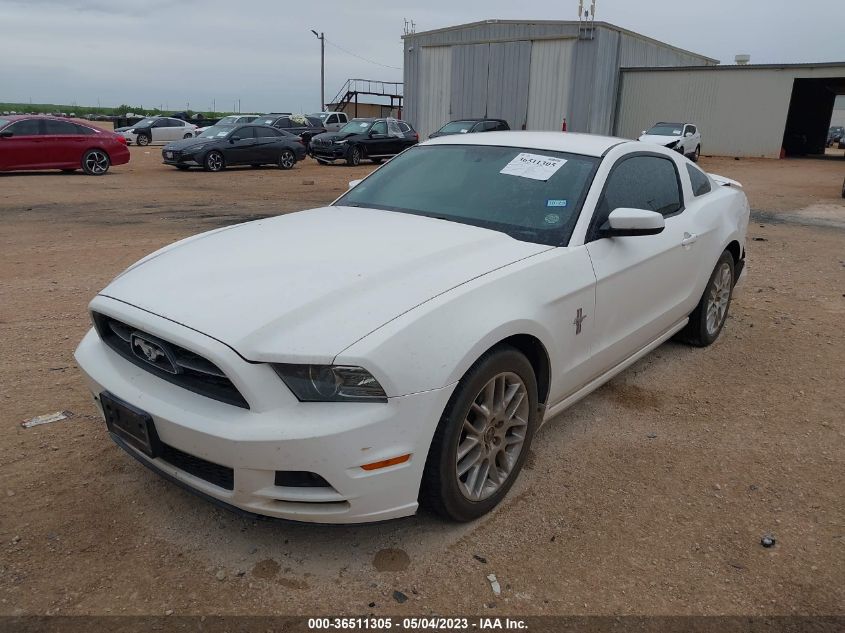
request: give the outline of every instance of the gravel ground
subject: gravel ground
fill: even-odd
[[[132,162],[102,178],[53,174],[0,175],[0,614],[429,614],[845,614],[845,501],[842,494],[845,451],[845,283],[845,202],[839,196],[845,168],[841,159],[785,161],[702,159],[704,169],[743,181],[755,210],[750,230],[748,274],[719,342],[704,351],[668,343],[540,430],[525,471],[503,504],[489,516],[469,525],[449,525],[428,514],[376,525],[325,527],[247,520],[217,508],[161,480],[116,448],[108,439],[72,358],[73,349],[89,325],[85,305],[117,272],[150,251],[184,236],[226,224],[325,204],[373,167],[321,167],[309,160],[292,171],[235,169],[219,174],[177,172],[158,163],[158,148],[132,148]],[[71,419],[24,430],[21,420],[62,409],[74,412]],[[501,584],[501,596],[494,596],[486,576],[493,573]],[[777,544],[768,550],[759,544],[762,534],[773,534]],[[400,605],[395,590],[409,597]]]

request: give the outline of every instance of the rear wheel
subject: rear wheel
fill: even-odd
[[[151,137],[145,134],[141,134],[137,136],[137,141],[136,141],[139,146],[146,146],[150,144],[151,142]]]
[[[293,168],[296,162],[296,158],[293,152],[288,149],[284,149],[281,153],[279,157],[278,164],[279,168],[285,170],[289,170]]]
[[[110,166],[110,160],[108,154],[102,150],[98,149],[93,149],[87,151],[83,156],[81,163],[82,170],[89,175],[104,175],[108,170]]]
[[[699,347],[706,347],[713,343],[718,337],[726,321],[731,299],[734,282],[734,259],[730,252],[724,251],[720,257],[713,271],[698,305],[690,315],[688,324],[679,334],[678,338],[692,345]]]
[[[517,477],[525,461],[533,434],[539,420],[537,385],[533,369],[523,354],[508,345],[487,352],[462,378],[443,413],[430,447],[425,467],[420,500],[442,516],[457,521],[470,521],[488,512],[502,500]]]
[[[206,171],[213,172],[219,172],[225,168],[225,161],[223,155],[218,151],[211,151],[206,156],[203,163],[203,166]]]
[[[357,166],[360,164],[362,157],[362,151],[360,146],[356,145],[349,149],[349,153],[347,159],[347,164],[351,166]]]
[[[700,157],[700,145],[698,145],[692,155],[691,158],[692,161],[697,163]]]

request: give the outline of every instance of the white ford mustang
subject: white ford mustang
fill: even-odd
[[[327,523],[375,521],[413,514],[421,502],[459,522],[479,517],[500,502],[520,472],[536,428],[675,334],[700,347],[715,341],[725,321],[735,283],[743,269],[749,207],[738,183],[706,174],[676,151],[620,139],[563,133],[493,132],[482,135],[446,136],[409,149],[361,181],[330,206],[224,228],[195,236],[157,251],[120,274],[90,304],[94,325],[75,353],[115,443],[169,479],[228,506],[263,515]]]

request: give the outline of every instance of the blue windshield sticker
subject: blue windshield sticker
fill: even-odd
[[[547,202],[547,207],[566,207],[568,201],[565,199],[548,199]]]

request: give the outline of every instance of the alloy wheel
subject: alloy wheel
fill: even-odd
[[[220,171],[223,167],[223,159],[222,155],[217,152],[211,152],[206,159],[206,163],[210,171]]]
[[[525,383],[517,374],[511,372],[499,373],[489,381],[476,396],[464,420],[458,443],[455,467],[460,491],[465,498],[472,501],[481,501],[491,496],[505,484],[517,462],[525,442],[528,425],[530,406]]]
[[[84,163],[86,170],[89,173],[95,175],[102,175],[108,170],[109,164],[108,156],[103,152],[96,150],[94,150],[87,153],[85,157]]]
[[[280,156],[279,161],[279,166],[283,169],[287,170],[292,168],[296,162],[293,153],[289,150],[284,150]]]
[[[710,290],[706,307],[706,326],[708,334],[712,336],[719,330],[726,316],[732,288],[732,275],[730,267],[728,263],[722,263],[718,271],[713,280],[713,284]]]

